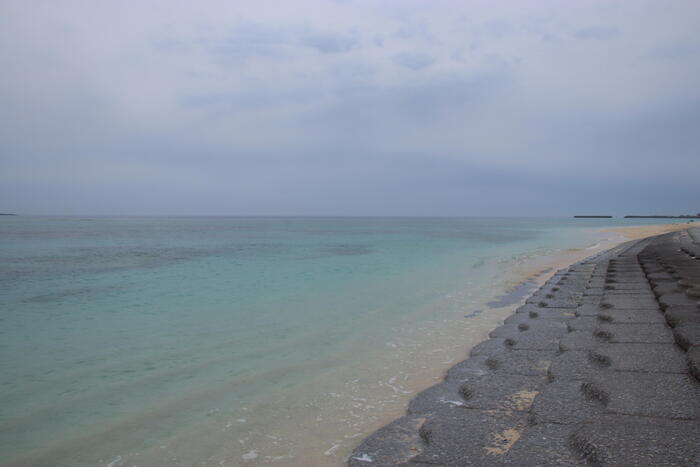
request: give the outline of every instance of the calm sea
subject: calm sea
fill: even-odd
[[[0,465],[112,466],[277,464],[282,465],[336,465],[368,431],[403,411],[407,397],[439,376],[439,366],[447,367],[494,324],[488,304],[518,282],[513,269],[527,259],[575,247],[593,247],[611,235],[595,231],[599,226],[634,225],[634,221],[602,220],[486,218],[81,218],[2,216],[0,222]]]

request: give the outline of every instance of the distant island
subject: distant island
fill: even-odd
[[[15,216],[18,214],[8,213],[0,213],[0,216]]]
[[[700,213],[695,214],[687,215],[625,215],[624,218],[649,218],[672,219],[700,219]],[[574,215],[573,218],[613,218],[613,216],[609,215]]]
[[[676,216],[666,215],[627,215],[623,218],[662,218],[685,219],[700,219],[700,213],[692,215],[680,215]]]

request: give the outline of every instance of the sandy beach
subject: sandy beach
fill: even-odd
[[[697,225],[695,222],[681,221],[676,223],[642,226],[619,227],[606,229],[601,229],[602,232],[612,232],[622,234],[626,240],[634,240],[676,231],[685,229]]]
[[[639,239],[685,229],[694,224],[683,221],[684,222],[651,225],[627,226],[599,229],[594,229],[599,232],[613,234],[600,240],[597,244],[564,250],[554,254],[531,258],[524,262],[515,266],[514,287],[523,282],[531,280],[541,285],[550,278],[554,271],[568,266],[595,254],[617,246],[627,241]],[[549,274],[543,274],[542,271],[549,271]]]

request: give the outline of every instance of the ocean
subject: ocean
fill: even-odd
[[[541,260],[575,248],[594,253],[616,238],[616,234],[599,232],[600,227],[651,224],[654,220],[494,218],[111,217],[1,217],[0,225],[0,465],[103,466],[216,465],[339,465],[362,437],[403,412],[408,398],[436,381],[513,308],[522,290],[553,271]]]

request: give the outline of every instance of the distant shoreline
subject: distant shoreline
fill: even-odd
[[[700,219],[700,214],[698,215],[680,215],[676,216],[670,215],[626,215],[622,217],[625,219]],[[605,219],[614,217],[611,215],[574,215],[573,218],[603,218]]]
[[[628,215],[623,218],[639,218],[670,219],[700,219],[700,215],[683,215],[677,216],[657,215]]]

